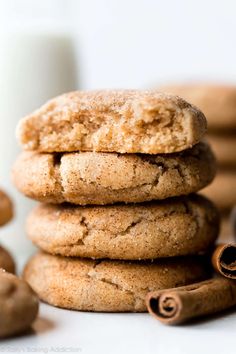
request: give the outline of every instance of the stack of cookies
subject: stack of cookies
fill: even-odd
[[[11,201],[7,194],[1,190],[0,191],[0,227],[1,227],[7,223],[12,219],[13,213],[13,206]],[[12,257],[9,253],[4,247],[0,246],[0,270],[1,268],[11,273],[15,273],[15,266],[14,261]]]
[[[229,221],[229,215],[231,210],[236,203],[236,86],[198,85],[180,85],[178,86],[168,86],[161,89],[179,95],[200,108],[206,116],[208,121],[209,129],[207,138],[211,145],[218,161],[218,172],[213,184],[206,188],[203,193],[214,201],[221,211],[222,217],[222,237],[229,237],[232,232]]]
[[[204,197],[194,194],[212,181],[216,170],[214,157],[208,145],[201,140],[206,130],[206,119],[200,111],[180,98],[151,91],[99,91],[95,92],[74,92],[55,98],[20,122],[17,131],[18,138],[25,151],[18,157],[13,170],[13,179],[17,188],[27,196],[41,202],[31,213],[27,221],[27,231],[29,238],[42,250],[25,265],[24,277],[43,301],[59,307],[81,310],[98,311],[125,311],[140,312],[146,310],[144,299],[148,291],[179,286],[195,282],[208,277],[208,270],[203,257],[213,245],[218,233],[218,214],[213,204]]]

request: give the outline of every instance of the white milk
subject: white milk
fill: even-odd
[[[12,197],[16,206],[16,217],[14,222],[0,230],[0,241],[7,246],[16,256],[26,252],[29,253],[32,249],[30,241],[26,240],[24,229],[25,218],[34,203],[19,194],[12,185],[10,181],[10,169],[20,150],[15,139],[15,128],[20,118],[37,108],[47,100],[59,94],[76,89],[77,84],[74,46],[72,37],[65,32],[40,30],[28,28],[28,31],[24,30],[12,32],[1,32],[0,37],[0,186],[6,189]]]

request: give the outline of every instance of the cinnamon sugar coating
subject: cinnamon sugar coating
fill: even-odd
[[[84,207],[69,205],[52,205],[42,204],[33,209],[28,218],[26,230],[29,237],[38,247],[51,254],[58,254],[65,256],[134,260],[200,254],[206,253],[213,246],[219,230],[219,216],[217,210],[211,202],[198,195],[191,195],[186,197],[169,199],[162,201],[150,203],[124,205]]]
[[[160,155],[103,153],[86,152],[63,154],[58,155],[46,153],[23,152],[17,160],[13,169],[13,182],[18,189],[28,197],[47,203],[57,203],[68,202],[79,205],[94,204],[109,204],[119,202],[140,202],[189,194],[199,190],[211,182],[216,172],[216,165],[214,157],[208,145],[204,143],[199,143],[192,148],[176,154]]]
[[[184,257],[180,258],[164,259],[152,262],[128,262],[103,260],[97,261],[88,259],[72,258],[67,258],[45,254],[46,253],[38,253],[30,259],[24,271],[24,278],[32,287],[42,300],[54,306],[76,310],[89,311],[118,312],[146,312],[145,297],[149,291],[174,287],[189,284],[204,279],[209,275],[205,264],[202,259]]]
[[[178,152],[191,147],[200,141],[206,130],[206,120],[204,115],[195,107],[178,97],[164,94],[154,91],[116,90],[85,92],[81,91],[68,93],[53,99],[39,109],[20,121],[17,130],[17,138],[25,150],[31,150],[45,152],[95,151],[100,152],[141,153],[153,154]]]

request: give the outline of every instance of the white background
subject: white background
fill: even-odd
[[[12,18],[24,22],[24,12],[26,22],[29,17],[33,19],[46,15],[51,21],[68,26],[75,37],[78,53],[79,87],[87,89],[102,88],[146,88],[170,81],[209,81],[236,82],[236,0],[230,0],[175,0],[55,0],[5,0],[0,0],[0,23],[11,23]],[[234,353],[236,346],[235,330],[236,326],[236,315],[232,314],[208,321],[189,326],[169,328],[161,325],[147,315],[115,315],[78,313],[60,310],[45,305],[41,306],[41,316],[35,325],[36,334],[0,342],[0,349],[4,346],[10,348],[14,346],[21,350],[31,347],[37,349],[52,346],[80,347],[82,353],[182,353]],[[20,237],[23,233],[23,220],[11,229],[12,237]],[[15,143],[12,139],[6,148]]]
[[[81,49],[83,56],[83,70],[84,84],[87,88],[110,87],[147,87],[161,82],[179,80],[216,80],[236,82],[236,2],[232,0],[132,0],[86,0],[78,2],[78,21],[77,26]]]
[[[81,74],[80,87],[88,89],[97,88],[126,87],[124,88],[148,87],[162,82],[178,80],[207,80],[236,82],[236,72],[235,68],[236,56],[236,2],[231,0],[71,0],[0,0],[0,22],[10,23],[19,21],[23,23],[32,20],[45,18],[52,23],[60,23],[74,30],[79,52],[79,66]]]

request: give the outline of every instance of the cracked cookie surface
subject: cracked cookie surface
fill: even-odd
[[[38,253],[30,259],[24,271],[24,278],[32,287],[42,300],[54,306],[71,309],[86,311],[119,312],[146,312],[145,297],[149,291],[180,286],[202,280],[208,276],[208,272],[204,262],[201,257],[191,258],[185,257],[173,259],[164,259],[152,262],[128,262],[103,260],[97,261],[89,259],[69,258],[54,256],[43,253]]]
[[[53,99],[36,111],[21,120],[17,129],[17,137],[24,149],[46,152],[92,151],[105,152],[134,153],[146,153],[150,154],[178,152],[191,147],[200,141],[206,130],[206,119],[202,112],[179,97],[167,95],[154,91],[122,90],[104,90],[87,92],[80,91],[68,93]]]
[[[84,207],[68,205],[49,205],[43,204],[38,206],[32,211],[27,220],[27,232],[29,237],[38,247],[51,254],[59,254],[64,256],[121,259],[151,259],[166,257],[206,253],[213,244],[217,236],[219,227],[219,217],[216,209],[210,201],[198,195],[192,195],[185,197],[175,198],[157,202],[132,205],[124,205]]]
[[[80,205],[93,204],[110,204],[118,202],[130,203],[147,201],[155,199],[164,199],[170,197],[189,194],[199,190],[211,182],[216,172],[216,163],[209,146],[202,142],[192,148],[176,154],[160,155],[132,154],[100,153],[87,152],[62,154],[42,154],[31,152],[24,152],[20,155],[13,168],[13,181],[17,188],[28,197],[47,203],[58,203],[67,202]]]

